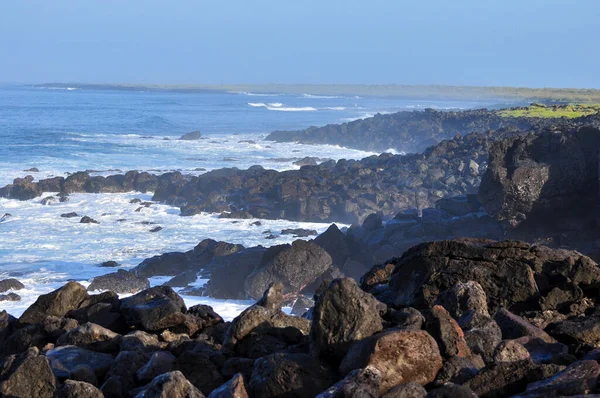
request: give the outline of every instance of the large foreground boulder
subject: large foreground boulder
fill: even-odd
[[[494,313],[499,307],[527,309],[538,309],[541,302],[545,302],[548,295],[553,294],[552,289],[571,283],[581,289],[593,288],[600,280],[600,268],[589,258],[575,251],[553,250],[543,246],[534,246],[523,242],[511,241],[498,242],[480,239],[458,239],[456,240],[425,243],[411,248],[396,262],[396,266],[390,280],[390,290],[395,296],[395,304],[402,307],[411,306],[418,308],[429,308],[437,301],[440,294],[453,288],[458,283],[477,282],[486,293],[489,313]],[[566,306],[577,301],[580,297],[566,296],[562,304]]]
[[[39,296],[35,303],[26,310],[19,319],[19,322],[23,324],[33,324],[42,322],[44,318],[51,316],[64,317],[70,311],[78,309],[84,300],[88,299],[88,294],[85,287],[75,282],[69,282],[61,288],[47,294]]]
[[[125,294],[136,293],[142,290],[149,288],[150,284],[147,278],[142,278],[137,276],[132,272],[124,270],[118,270],[117,272],[95,277],[92,281],[87,290],[90,291],[100,290],[99,291],[109,290],[119,294]]]
[[[442,366],[442,358],[436,341],[425,331],[405,330],[393,330],[375,335],[356,342],[350,347],[339,368],[342,374],[347,374],[352,370],[371,366],[381,371],[380,393],[382,394],[396,385],[413,382],[425,385],[433,381]]]
[[[140,327],[148,331],[160,331],[184,323],[186,319],[185,313],[186,309],[183,299],[168,286],[160,286],[145,290],[133,296],[121,300],[120,311],[124,316],[127,323],[131,326]]]
[[[355,341],[371,336],[383,329],[382,320],[380,313],[385,311],[385,305],[379,302],[371,295],[361,290],[353,279],[348,278],[334,280],[320,296],[315,305],[312,316],[313,321],[310,335],[311,353],[316,356],[339,362],[343,358],[351,344]]]
[[[0,366],[0,396],[5,397],[32,398],[30,397],[49,398],[53,398],[56,388],[56,381],[51,369],[47,358],[39,353],[38,348],[32,348],[22,354],[10,356],[4,359]]]

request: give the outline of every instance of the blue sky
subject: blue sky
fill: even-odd
[[[579,87],[600,88],[599,0],[385,0],[297,0],[231,0],[211,1],[189,0],[7,0],[0,3],[0,82],[20,82],[211,83],[320,83],[498,85],[541,87]]]

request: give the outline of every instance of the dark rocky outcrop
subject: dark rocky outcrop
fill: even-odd
[[[10,290],[14,290],[15,291],[20,290],[25,288],[25,287],[21,282],[16,279],[12,278],[1,280],[0,281],[0,293],[4,293]]]
[[[35,303],[27,309],[19,319],[19,322],[23,324],[30,324],[41,323],[46,317],[51,316],[61,317],[66,315],[69,311],[78,309],[83,302],[89,297],[85,287],[75,282],[69,282],[64,286],[57,290],[48,294],[39,296]]]
[[[5,358],[0,365],[0,395],[8,397],[17,397],[26,398],[30,397],[53,398],[57,384],[48,360],[43,354],[42,356],[37,348],[32,348],[22,354],[10,356]]]
[[[183,135],[178,139],[181,140],[198,140],[202,138],[202,135],[200,131],[193,131]]]

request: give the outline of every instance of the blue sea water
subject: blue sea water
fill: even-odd
[[[157,173],[175,170],[195,174],[222,167],[246,168],[255,164],[279,170],[298,168],[292,161],[307,156],[326,158],[362,158],[373,153],[333,146],[267,142],[262,139],[271,131],[303,128],[343,122],[371,116],[378,113],[429,108],[471,108],[486,104],[449,101],[417,101],[395,98],[385,98],[247,93],[195,93],[62,89],[45,89],[26,86],[0,85],[0,185],[8,184],[15,178],[31,174],[37,179],[83,170],[102,175],[134,170],[147,170]],[[5,212],[11,215],[0,220],[0,277],[18,277],[27,288],[17,292],[23,298],[21,302],[0,302],[0,308],[18,315],[41,294],[46,293],[72,278],[87,285],[92,277],[115,270],[97,267],[103,261],[116,260],[125,268],[133,267],[146,257],[174,250],[189,250],[205,237],[250,245],[268,245],[291,242],[290,235],[265,242],[263,230],[279,231],[285,228],[304,227],[324,231],[328,225],[263,219],[260,230],[245,220],[234,223],[211,214],[181,217],[178,209],[158,204],[135,213],[137,206],[128,203],[134,196],[148,200],[151,195],[123,194],[73,194],[69,202],[44,206],[39,198],[23,202],[0,198],[0,219]],[[189,303],[208,302],[226,318],[234,317],[248,302],[225,302],[208,298],[184,297]],[[79,224],[77,219],[60,218],[60,214],[73,211],[99,220],[99,225]],[[200,129],[205,139],[194,141],[178,141],[181,134]],[[153,234],[145,223],[151,222],[164,227],[159,233]],[[33,167],[40,169],[36,173],[23,171]]]

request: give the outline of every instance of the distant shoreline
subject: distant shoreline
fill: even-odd
[[[103,90],[163,92],[204,93],[217,92],[278,94],[299,94],[342,96],[403,97],[414,99],[438,99],[443,98],[465,100],[485,100],[494,99],[512,101],[522,101],[552,103],[578,102],[583,103],[600,103],[600,89],[568,89],[546,88],[500,87],[454,86],[430,85],[323,85],[303,84],[299,85],[283,84],[235,84],[213,85],[161,85],[127,84],[50,83],[32,85],[39,88],[70,88]]]

